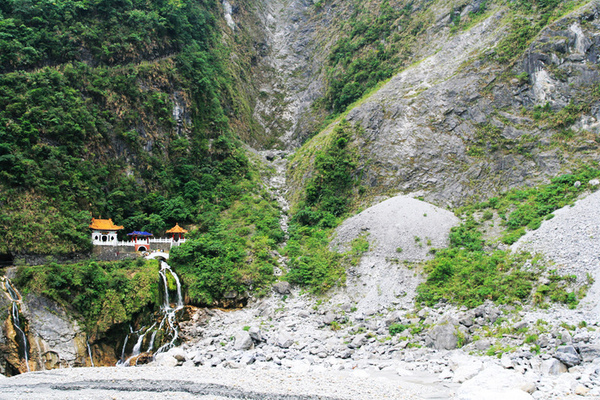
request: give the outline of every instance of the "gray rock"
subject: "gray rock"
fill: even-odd
[[[348,345],[349,348],[358,348],[364,345],[367,341],[367,334],[359,334],[354,337],[352,341]]]
[[[160,353],[155,356],[155,361],[158,366],[165,367],[175,367],[179,364],[178,360],[174,357],[167,353]]]
[[[458,346],[457,327],[453,324],[447,321],[435,326],[429,333],[428,335],[431,340],[431,346],[439,350],[449,350],[456,349]]]
[[[595,359],[600,357],[600,345],[595,345],[589,344],[591,345],[579,345],[578,347],[579,353],[584,363],[585,362],[591,362]]]
[[[255,341],[257,342],[261,342],[265,340],[264,339],[261,331],[259,327],[253,326],[248,331],[249,336]]]
[[[176,347],[171,349],[166,353],[175,358],[178,362],[183,363],[187,359],[185,351],[181,348],[180,347]]]
[[[323,316],[322,320],[324,324],[329,325],[335,320],[336,316],[336,314],[330,311],[331,312],[326,313],[325,316]]]
[[[467,327],[471,327],[473,324],[473,319],[472,315],[468,314],[466,314],[460,318],[459,321],[460,324],[465,326]]]
[[[277,346],[281,347],[282,348],[289,348],[294,342],[293,338],[286,332],[280,332],[277,339]]]
[[[486,350],[491,347],[492,343],[489,339],[481,339],[474,342],[473,342],[472,346],[476,349],[482,351]]]
[[[290,291],[290,286],[289,282],[282,281],[275,283],[273,286],[273,290],[276,292],[280,294],[288,294],[292,291]]]
[[[559,341],[560,339],[561,344],[568,344],[572,343],[572,337],[570,333],[566,329],[562,329],[564,330],[561,330],[558,336]]]
[[[568,367],[572,367],[581,363],[581,359],[575,348],[570,345],[560,347],[555,351],[554,357],[560,361]]]
[[[401,315],[398,311],[394,311],[387,317],[385,322],[386,326],[389,326],[395,323],[398,323],[401,319]]]
[[[550,375],[559,375],[563,373],[567,372],[567,368],[560,360],[553,358],[549,358],[551,359],[543,361],[541,369],[543,373]]]
[[[254,363],[256,359],[255,360],[255,356],[250,354],[243,354],[239,362],[242,365],[249,365]]]
[[[247,331],[241,331],[243,332],[238,332],[235,336],[235,340],[234,349],[237,350],[248,350],[254,347],[254,343],[250,335]]]

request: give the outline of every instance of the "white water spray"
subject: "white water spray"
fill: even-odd
[[[91,366],[94,367],[95,367],[92,354],[91,348],[89,342],[87,342],[87,347],[90,360]]]
[[[122,349],[121,358],[117,364],[121,366],[128,366],[133,358],[140,355],[143,343],[146,336],[151,332],[150,340],[146,352],[150,353],[153,350],[157,333],[164,330],[165,334],[164,337],[170,337],[170,339],[156,350],[155,355],[168,350],[173,346],[179,337],[179,333],[177,325],[176,313],[184,308],[182,292],[180,279],[177,275],[165,261],[160,261],[159,277],[162,282],[164,290],[164,296],[163,303],[160,309],[162,314],[161,320],[157,327],[157,322],[144,331],[143,327],[136,333],[139,335],[133,349],[132,354],[125,360],[125,352],[129,337],[134,331],[127,335]],[[174,305],[170,302],[168,274],[170,274],[176,285],[176,293],[177,297]]]
[[[163,313],[163,319],[161,325],[166,321],[168,331],[171,335],[171,340],[160,347],[155,354],[157,354],[168,350],[172,347],[179,336],[179,332],[176,325],[176,312],[183,308],[183,300],[181,292],[181,286],[180,281],[177,275],[165,261],[160,261],[161,266],[160,275],[163,281],[165,289],[165,295],[162,309]],[[169,300],[168,291],[167,272],[171,274],[176,283],[177,295],[177,301],[175,307],[171,307]]]
[[[11,299],[12,303],[11,312],[12,320],[14,328],[20,333],[22,339],[24,356],[27,372],[30,372],[29,364],[28,359],[28,344],[26,335],[20,326],[19,309],[19,305],[18,305],[21,301],[21,297],[16,289],[12,284],[9,278],[6,277],[4,281],[4,286],[6,291],[9,295]]]

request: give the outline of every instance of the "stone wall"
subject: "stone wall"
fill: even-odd
[[[141,255],[143,253],[135,252],[133,246],[94,246],[92,252],[92,256],[98,260],[107,261],[115,261],[130,258],[135,258]]]

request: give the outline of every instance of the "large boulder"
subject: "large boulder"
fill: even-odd
[[[572,367],[581,363],[581,358],[574,347],[571,344],[566,346],[560,347],[555,351],[554,357],[560,361],[568,367]]]
[[[241,331],[243,332],[238,332],[235,336],[235,340],[234,349],[237,350],[248,350],[254,347],[254,343],[250,335],[247,331]]]
[[[584,344],[586,345],[579,345],[578,347],[579,353],[584,363],[585,362],[591,362],[595,359],[600,357],[600,345],[590,345]]]
[[[450,350],[458,348],[459,344],[459,336],[462,336],[463,344],[467,341],[468,335],[464,328],[453,318],[447,318],[439,324],[435,326],[429,331],[426,343],[429,347],[432,347],[438,350]]]

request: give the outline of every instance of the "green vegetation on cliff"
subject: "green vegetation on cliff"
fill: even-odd
[[[541,305],[548,299],[575,307],[579,297],[570,284],[573,280],[573,276],[561,276],[554,272],[548,272],[540,261],[528,254],[514,254],[509,251],[494,250],[494,243],[483,240],[482,228],[493,226],[493,219],[496,215],[503,229],[503,234],[498,240],[505,244],[512,244],[528,230],[535,230],[540,226],[543,219],[552,218],[552,212],[573,202],[585,191],[596,190],[597,186],[590,185],[589,180],[600,178],[600,168],[585,167],[574,173],[556,177],[548,184],[526,189],[514,189],[486,201],[461,208],[456,212],[465,218],[462,224],[451,230],[449,248],[436,251],[434,259],[425,265],[425,270],[428,274],[426,281],[418,287],[417,301],[432,305],[443,299],[458,304],[474,307],[488,299],[502,303],[531,300]],[[550,284],[537,286],[539,275],[548,274]],[[527,260],[530,265],[527,269],[522,268]]]
[[[88,261],[74,264],[62,265],[53,262],[43,266],[22,266],[18,268],[15,283],[24,295],[30,292],[50,298],[66,308],[74,310],[76,314],[82,317],[85,330],[90,334],[101,335],[114,325],[131,322],[136,314],[146,309],[150,311],[157,309],[159,304],[158,273],[158,261],[138,259],[115,262],[104,262]]]
[[[284,238],[284,234],[279,225],[279,211],[274,200],[270,200],[270,195],[252,184],[247,184],[243,190],[243,194],[219,219],[217,214],[210,215],[206,213],[202,214],[201,228],[188,235],[188,240],[171,251],[170,263],[182,277],[188,295],[194,304],[203,305],[228,305],[221,300],[228,298],[235,304],[252,292],[261,295],[265,293],[268,285],[274,281],[273,271],[277,264],[272,252]]]
[[[249,163],[229,125],[228,113],[234,103],[233,80],[224,62],[227,55],[217,23],[221,10],[219,2],[210,0],[154,1],[57,1],[35,0],[29,2],[11,1],[0,4],[0,205],[1,252],[51,254],[61,254],[90,250],[87,226],[91,216],[111,217],[128,230],[143,229],[159,233],[175,223],[191,223],[228,208],[240,194],[239,183],[248,179]]]
[[[284,253],[289,257],[287,279],[291,282],[311,287],[314,292],[323,292],[335,285],[345,281],[345,267],[352,256],[359,257],[362,252],[358,243],[350,254],[342,255],[329,249],[329,241],[334,228],[349,214],[354,197],[358,180],[358,155],[354,142],[356,131],[350,124],[345,121],[335,128],[330,141],[314,154],[314,171],[306,186],[303,197],[292,217],[289,228],[289,239]]]

